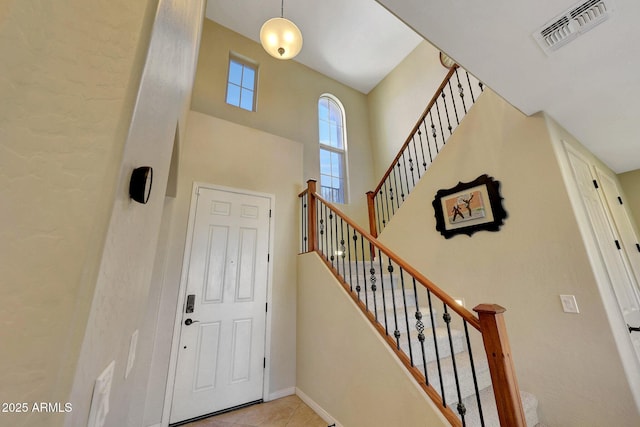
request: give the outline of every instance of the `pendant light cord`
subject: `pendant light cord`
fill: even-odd
[[[282,0],[281,3],[281,18],[283,18],[283,6],[284,0]]]

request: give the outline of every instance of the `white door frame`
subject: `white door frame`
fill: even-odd
[[[269,227],[269,241],[268,246],[270,255],[274,253],[275,195],[271,194],[200,182],[193,182],[187,230],[186,234],[181,276],[176,309],[167,382],[161,423],[161,427],[168,427],[176,374],[178,353],[182,323],[182,314],[185,297],[188,273],[186,266],[190,260],[197,201],[197,193],[200,188],[223,191],[253,196],[264,197],[270,199],[271,205],[271,219]],[[273,256],[268,264],[267,281],[267,303],[269,308],[266,314],[265,341],[265,357],[268,362],[264,370],[263,389],[262,399],[266,401],[269,395],[270,375],[270,361],[272,314],[272,289],[273,267]]]
[[[569,151],[585,159],[585,154],[564,139],[557,140],[552,138],[553,145],[568,194],[596,281],[610,327],[627,380],[638,410],[640,410],[640,367],[633,344],[629,338],[625,320],[619,306],[603,259],[595,236],[578,188],[569,159]],[[587,158],[587,162],[593,167],[593,163]]]

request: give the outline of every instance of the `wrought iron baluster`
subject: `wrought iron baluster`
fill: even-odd
[[[348,223],[347,224],[347,236],[348,250],[349,280],[350,291],[353,292],[352,266],[351,256],[352,250],[351,252],[350,233],[350,227]]]
[[[455,101],[455,96],[454,98],[451,82],[451,80],[450,79],[447,85],[449,89],[451,97],[451,99],[450,97],[453,106],[456,120],[456,124],[459,124],[460,122],[459,118]]]
[[[324,210],[325,212],[324,216],[325,220],[325,230],[324,234],[325,240],[325,257],[328,261],[329,260],[329,256],[328,254],[330,250],[329,245],[329,241],[328,237],[329,235],[328,230],[330,225],[329,224],[327,220],[327,218],[328,220],[327,205],[323,203]]]
[[[447,127],[449,131],[449,135],[453,134],[452,133],[452,127],[450,119],[450,115],[448,110],[445,91],[443,90],[441,94],[441,96],[445,110],[445,113],[447,121]],[[442,142],[446,144],[446,140],[442,140],[444,141]]]
[[[474,93],[472,87],[472,85],[470,81],[469,73],[466,71],[465,71],[469,88],[472,99],[472,103],[475,103],[475,98]]]
[[[342,218],[340,218],[340,255],[342,259],[342,269],[343,273],[342,274],[344,279],[346,280],[346,271],[345,264],[346,250],[344,236],[344,222]]]
[[[438,101],[437,100],[435,104],[436,106],[436,111],[438,116],[438,120],[440,129],[440,138],[442,141],[442,146],[444,146],[445,142],[445,137],[442,122],[441,114]],[[436,147],[438,147],[437,143],[436,142]]]
[[[362,263],[363,279],[363,283],[365,299],[365,306],[368,312],[369,309],[368,304],[367,276],[366,269],[365,255],[364,244],[364,235],[363,237],[361,233],[360,235],[361,251]]]
[[[353,236],[352,238],[354,242],[354,248],[355,268],[356,284],[356,288],[355,288],[357,293],[358,299],[360,299],[360,295],[361,289],[359,277],[358,259],[357,242],[358,239],[357,234],[355,229],[353,229]]]
[[[395,294],[393,278],[393,273],[394,269],[393,264],[389,257],[389,263],[387,269],[389,273],[390,287],[391,291],[392,303],[394,322],[394,336],[396,340],[396,346],[399,351],[400,348],[400,338],[401,334],[398,327],[397,308],[395,298]]]
[[[412,189],[415,187],[416,183],[415,181],[414,166],[411,156],[410,155],[409,161],[410,165],[410,169],[412,181]],[[412,143],[414,151],[414,156],[413,156],[416,160],[417,162],[418,158],[418,157],[415,140],[415,135],[413,139],[412,137]],[[419,167],[418,170],[418,179],[420,179]],[[410,151],[410,147],[408,147],[409,149]]]
[[[401,192],[402,201],[403,203],[405,199],[405,195],[408,195],[410,191],[409,186],[407,170],[407,164],[405,155],[410,147],[407,146],[405,150],[403,152],[401,157],[402,157],[403,166],[405,178],[406,188],[406,193],[402,187],[402,176],[400,173],[401,181]],[[399,172],[401,172],[400,169]]]
[[[306,226],[307,206],[307,194],[305,193],[302,198],[302,214],[301,221],[302,243],[302,253],[308,252],[307,241],[307,233],[308,227]]]
[[[424,147],[422,135],[422,131],[420,129],[418,132],[420,143],[422,157],[423,173],[426,172],[427,167],[427,163],[425,157]],[[422,125],[426,130],[426,126],[424,120],[422,121]],[[427,140],[427,144],[428,142],[428,138],[426,134],[425,137]],[[420,170],[418,167],[418,171]]]
[[[474,385],[475,394],[478,407],[480,421],[481,427],[485,427],[485,425],[481,401],[476,372],[470,340],[467,321],[463,318],[463,322],[467,345],[467,349],[469,356]]]
[[[380,249],[378,249],[378,254],[380,273],[380,278],[381,290],[383,306],[383,313],[385,332],[386,335],[389,335],[388,330],[388,325],[386,305],[386,300],[384,284],[384,277],[383,270],[382,255]]]
[[[384,197],[383,201],[386,208],[386,219],[383,219],[383,225],[386,226],[386,223],[390,218],[389,206],[387,192],[387,185],[388,177],[384,182]]]
[[[325,249],[324,228],[325,228],[324,221],[324,216],[325,212],[322,208],[323,205],[318,201],[317,203],[320,208],[319,211],[320,214],[318,215],[319,219],[319,224],[318,231],[319,235],[318,244],[319,249],[322,256],[325,256]]]
[[[407,309],[407,301],[405,288],[404,277],[404,271],[401,266],[399,268],[400,282],[401,286],[404,312],[406,330],[408,349],[409,347],[409,354],[411,366],[414,366],[413,352],[410,338],[409,321],[409,317]]]
[[[373,310],[376,322],[378,322],[377,304],[377,300],[376,295],[377,287],[376,282],[377,280],[375,275],[374,260],[373,254],[375,253],[372,249],[370,259],[370,268],[369,272],[371,276],[370,277],[370,288],[372,292],[373,300]]]
[[[443,302],[444,313],[443,314],[443,319],[446,325],[447,332],[451,355],[452,364],[454,373],[454,377],[456,389],[458,400],[457,410],[461,417],[464,427],[465,423],[465,417],[466,409],[462,401],[460,383],[454,349],[453,342],[450,325],[452,319],[450,313],[448,313],[448,308],[447,304]],[[443,389],[443,394],[446,393]]]
[[[433,122],[433,113],[432,115],[433,108],[429,111],[429,115],[431,124],[431,129],[432,133],[431,134],[433,139],[436,143],[436,147],[437,147],[437,143],[435,126]],[[431,148],[431,142],[429,138],[428,132],[426,132],[427,144],[430,162],[428,163],[432,163],[433,159],[433,154]],[[426,167],[425,165],[425,169],[426,171]]]
[[[436,334],[435,321],[433,313],[433,308],[430,289],[427,289],[427,296],[429,307],[429,315],[431,322],[431,328],[432,332],[438,372],[439,381],[443,406],[447,408],[446,397],[444,390],[444,385],[442,373],[442,369],[440,357],[439,352],[439,348]]]
[[[329,210],[329,217],[328,215],[329,220],[328,224],[329,238],[329,243],[330,243],[328,251],[330,252],[329,257],[332,267],[336,268],[334,262],[335,258],[335,243],[333,233],[333,219],[334,217],[333,212],[330,208]]]
[[[429,376],[427,370],[427,366],[425,348],[424,344],[425,340],[424,329],[425,331],[425,326],[422,320],[423,316],[420,310],[420,306],[419,301],[416,283],[416,279],[412,276],[415,305],[416,310],[415,314],[416,324],[416,329],[418,332],[418,340],[420,343],[422,358],[422,362],[426,385],[430,384],[429,380]]]
[[[398,189],[396,174],[396,170],[395,166],[392,170],[393,181],[393,185],[392,187],[390,182],[390,197],[391,201],[392,213],[395,214],[394,198],[397,200],[397,187]],[[394,197],[394,190],[395,189],[396,196]],[[399,162],[397,165],[398,165],[399,168]],[[397,206],[399,207],[399,203]]]
[[[455,68],[455,73],[457,81],[458,92],[462,103],[465,115],[466,115],[467,111],[467,109],[464,97],[464,90],[462,84],[461,84],[458,72],[458,68]]]

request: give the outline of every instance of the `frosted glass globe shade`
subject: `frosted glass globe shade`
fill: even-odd
[[[293,58],[299,53],[302,47],[303,41],[301,32],[295,24],[287,19],[275,17],[269,20],[264,23],[260,31],[260,36],[261,44],[268,53],[275,58],[284,60]]]

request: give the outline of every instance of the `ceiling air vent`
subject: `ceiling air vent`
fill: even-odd
[[[579,3],[573,6],[558,16],[554,18],[533,34],[533,36],[545,53],[549,54],[592,28],[608,19],[611,15],[614,9],[612,0],[587,0],[589,1]]]

